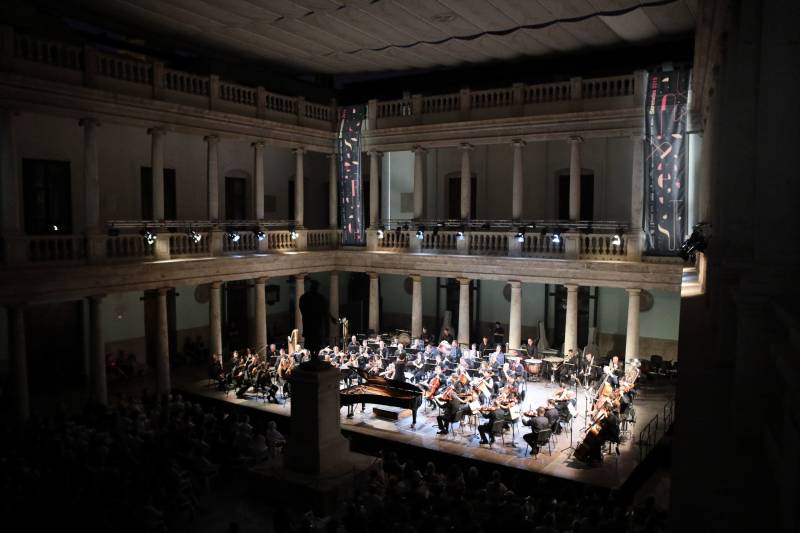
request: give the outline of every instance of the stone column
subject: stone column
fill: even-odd
[[[252,189],[253,201],[253,218],[256,220],[262,220],[264,217],[264,149],[265,143],[262,141],[258,141],[251,144],[254,150],[254,168]]]
[[[424,210],[424,167],[426,150],[420,146],[414,146],[414,207],[413,216],[415,220],[422,219]]]
[[[97,128],[99,125],[96,119],[92,118],[80,119],[79,124],[83,127],[84,133],[84,187],[86,222],[86,226],[87,234],[96,233],[99,231],[100,221],[100,201],[97,134]]]
[[[576,354],[578,349],[577,336],[578,289],[577,285],[568,284],[564,286],[567,290],[567,303],[565,325],[565,332],[564,353],[568,353],[571,348]]]
[[[337,161],[337,153],[327,155],[329,162],[329,226],[332,230],[338,228],[338,184]]]
[[[472,218],[471,207],[471,153],[474,147],[467,143],[462,143],[459,147],[461,154],[461,175],[460,184],[461,188],[460,195],[460,214],[462,219],[468,219]]]
[[[164,220],[164,147],[165,131],[161,128],[151,128],[147,131],[151,136],[151,166],[153,205],[153,220]]]
[[[513,151],[512,191],[512,220],[518,220],[522,219],[523,201],[523,168],[522,149],[526,144],[524,140],[517,139],[512,141]]]
[[[581,201],[580,197],[581,175],[581,157],[580,146],[583,140],[580,136],[569,137],[568,142],[570,146],[570,170],[569,193],[569,217],[570,221],[576,221],[580,220],[580,205]]]
[[[14,127],[14,111],[7,109],[0,109],[0,186],[2,194],[0,198],[2,202],[2,229],[5,236],[18,235],[21,231],[21,214],[22,198],[21,183],[18,168]]]
[[[295,219],[296,223],[299,228],[303,227],[304,223],[304,160],[305,148],[296,148],[294,151],[296,158],[295,187]]]
[[[631,359],[640,357],[639,349],[640,333],[640,303],[641,289],[627,289],[628,297],[628,308],[626,338],[625,359],[626,363]]]
[[[203,137],[207,147],[207,210],[209,220],[215,221],[220,219],[219,212],[219,138],[216,134]]]
[[[267,314],[265,288],[267,277],[256,278],[254,285],[255,295],[255,311],[254,315],[255,325],[255,338],[256,350],[264,350],[267,345]]]
[[[89,297],[90,344],[91,371],[90,369],[91,391],[93,400],[102,405],[107,405],[108,401],[107,394],[107,386],[105,352],[105,347],[102,326],[102,321],[100,309],[103,297],[102,295],[94,295]]]
[[[379,224],[380,214],[380,165],[382,153],[374,150],[369,152],[370,160],[370,227],[377,228]]]
[[[210,349],[213,356],[214,352],[223,358],[221,318],[221,292],[222,282],[213,282],[209,284],[209,314],[210,336]]]
[[[522,310],[521,297],[521,281],[509,281],[511,289],[510,306],[509,329],[508,344],[511,349],[519,348],[521,344],[521,314]]]
[[[169,352],[169,337],[167,303],[167,296],[170,289],[163,287],[158,289],[157,312],[158,334],[156,367],[157,389],[157,393],[159,397],[169,394],[171,390]]]
[[[375,272],[370,272],[369,277],[370,281],[369,290],[368,326],[368,329],[377,334],[380,333],[379,315],[380,307],[379,274]]]
[[[9,357],[10,369],[12,373],[16,417],[21,421],[26,421],[30,415],[29,404],[25,326],[23,306],[7,306],[9,341]]]
[[[333,319],[338,320],[339,318],[339,273],[335,270],[330,272],[329,314]],[[330,328],[331,346],[334,343],[337,336],[338,327],[338,323]]]
[[[412,283],[412,300],[411,323],[411,337],[415,339],[421,335],[423,316],[422,295],[422,278],[418,275],[411,275]]]
[[[305,274],[295,275],[295,323],[294,328],[299,330],[301,338],[303,335],[303,325],[302,316],[299,305],[300,299],[303,296],[305,287]]]
[[[470,279],[464,278],[459,278],[459,306],[458,329],[457,339],[459,344],[469,344],[470,338],[470,308],[469,301],[470,293]]]

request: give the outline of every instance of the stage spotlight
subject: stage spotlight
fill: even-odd
[[[256,236],[259,241],[263,241],[266,237],[266,235],[262,230],[258,230],[256,233]]]
[[[525,229],[522,227],[520,227],[517,232],[516,237],[517,242],[522,243],[524,242],[525,238]]]
[[[59,226],[54,224],[53,226],[52,224],[52,228],[53,232],[58,232],[59,230]]]
[[[611,242],[611,246],[620,246],[621,244],[621,237],[620,232],[618,232],[613,235]]]
[[[462,225],[457,232],[456,235],[457,240],[461,241],[464,240],[465,236],[465,227]]]
[[[416,234],[416,238],[419,240],[423,240],[424,238],[424,226],[419,226],[417,231]]]
[[[190,239],[193,243],[198,244],[202,239],[202,234],[193,229],[190,228],[189,232],[188,230],[188,235]]]
[[[707,224],[699,224],[694,226],[693,231],[689,238],[682,243],[679,250],[679,255],[685,260],[693,260],[697,252],[703,252],[706,250],[710,236],[710,226]]]
[[[377,238],[380,239],[384,239],[385,233],[384,227],[382,225],[377,231]]]
[[[240,240],[241,236],[238,231],[233,230],[229,230],[231,231],[228,231],[227,236],[230,241],[234,243],[236,243]]]
[[[145,228],[141,233],[144,239],[145,243],[149,245],[153,245],[156,241],[157,239],[157,235],[149,230],[150,229]]]
[[[551,239],[552,243],[557,245],[561,243],[561,232],[559,229],[555,229],[553,233]]]
[[[298,234],[295,227],[294,226],[290,226],[289,230],[290,232],[290,238],[293,240],[297,240],[298,236]]]

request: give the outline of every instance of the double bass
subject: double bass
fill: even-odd
[[[605,440],[603,435],[608,418],[608,414],[604,409],[598,412],[594,421],[587,431],[583,439],[576,448],[573,454],[575,458],[587,464],[591,464],[592,460],[600,456],[600,451]]]

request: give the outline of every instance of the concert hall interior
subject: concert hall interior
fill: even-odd
[[[800,144],[798,97],[800,2],[783,0],[6,0],[0,20],[0,483],[9,490],[1,509],[36,530],[65,525],[110,531],[484,531],[509,528],[542,532],[800,529],[796,506],[800,484],[799,316],[796,307],[800,225],[788,207],[800,194],[792,153]]]

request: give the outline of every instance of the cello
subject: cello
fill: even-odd
[[[594,421],[587,431],[583,439],[576,448],[573,454],[575,458],[589,465],[595,459],[600,457],[600,451],[604,442],[603,435],[608,415],[604,408],[603,410],[599,411]]]

